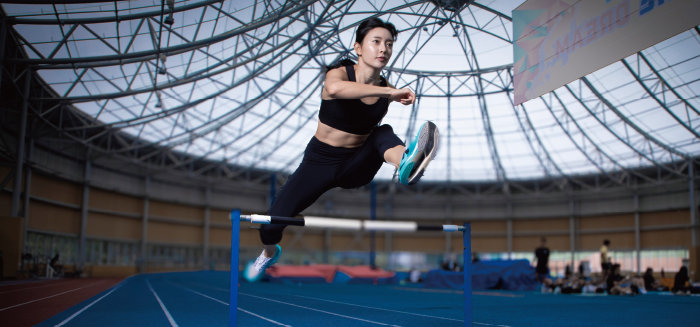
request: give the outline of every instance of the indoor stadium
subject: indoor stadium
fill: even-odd
[[[235,0],[31,1],[12,0],[0,2],[0,326],[699,326],[700,288],[700,14],[700,0]]]

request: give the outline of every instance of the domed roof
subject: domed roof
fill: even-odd
[[[352,48],[355,29],[362,20],[374,16],[395,24],[400,32],[385,74],[391,85],[413,88],[419,98],[413,107],[393,103],[383,122],[391,125],[402,139],[408,139],[423,120],[436,122],[442,134],[440,152],[423,178],[435,181],[499,181],[566,177],[595,174],[607,175],[641,167],[664,167],[700,155],[700,29],[693,28],[521,105],[513,105],[513,28],[510,14],[522,1],[295,1],[200,1],[128,1],[100,2],[66,1],[55,4],[2,3],[8,24],[27,57],[20,62],[30,64],[55,93],[49,100],[71,104],[89,118],[70,132],[96,152],[145,161],[178,153],[208,163],[197,168],[200,172],[222,165],[291,173],[302,158],[304,147],[316,129],[324,66],[343,58],[357,58]],[[107,144],[90,132],[99,127],[104,134],[127,135]],[[188,166],[193,159],[172,160],[163,169]],[[385,164],[377,178],[390,179],[394,170]]]

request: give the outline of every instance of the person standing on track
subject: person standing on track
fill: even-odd
[[[369,18],[361,23],[357,29],[354,47],[358,57],[358,63],[346,59],[333,66],[328,67],[323,90],[317,130],[307,146],[301,163],[282,188],[269,210],[267,215],[294,217],[309,206],[328,190],[336,187],[355,188],[368,184],[384,162],[392,164],[397,170],[398,182],[405,185],[415,184],[421,177],[427,165],[436,155],[440,133],[434,123],[428,121],[422,124],[413,141],[406,147],[394,132],[390,125],[379,125],[387,111],[390,100],[406,105],[414,104],[416,96],[409,88],[396,89],[379,74],[389,61],[398,32],[394,25],[377,18]],[[264,249],[257,259],[247,265],[243,274],[247,281],[258,281],[264,274],[266,269],[278,260],[282,249],[278,244],[282,238],[285,225],[270,224],[261,226],[260,237]]]
[[[546,244],[546,238],[541,236],[541,242],[540,247],[535,249],[535,258],[537,262],[536,265],[536,278],[538,282],[543,283],[546,278],[548,278],[549,273],[548,262],[550,251]]]
[[[600,257],[601,267],[603,279],[607,279],[608,274],[611,272],[612,262],[612,261],[609,254],[609,247],[611,243],[610,240],[606,239],[603,242],[603,244],[600,249]]]

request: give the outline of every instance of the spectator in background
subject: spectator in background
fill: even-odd
[[[63,266],[59,264],[58,263],[60,256],[57,252],[54,257],[50,260],[49,264],[53,272],[52,276],[48,276],[50,277],[59,276],[62,274],[62,270]]]
[[[409,281],[412,283],[418,283],[422,282],[421,273],[421,271],[414,267],[410,270],[409,275]]]
[[[642,278],[629,275],[623,277],[621,274],[621,269],[620,264],[612,264],[610,268],[606,282],[608,294],[613,295],[627,295],[642,294],[646,293],[646,289],[644,287],[644,282]]]
[[[609,252],[610,241],[606,238],[603,242],[603,244],[600,249],[600,259],[602,271],[603,278],[607,280],[607,278],[611,270],[611,259],[608,252]]]
[[[675,294],[691,294],[691,289],[690,285],[689,280],[688,270],[686,266],[682,266],[679,271],[675,276],[672,291]]]
[[[645,272],[643,276],[644,284],[646,290],[649,291],[668,291],[668,288],[662,285],[660,281],[656,280],[653,274],[653,269],[650,267],[648,267]]]
[[[586,280],[585,284],[582,290],[583,293],[605,293],[606,284],[606,280],[602,279],[600,275],[596,273],[592,273],[589,280]]]
[[[442,269],[448,271],[463,271],[457,262],[456,255],[450,253],[449,257],[443,259],[441,266]]]
[[[540,247],[536,248],[535,253],[535,258],[537,262],[536,267],[536,278],[538,282],[543,283],[549,272],[548,266],[548,262],[550,251],[546,244],[546,238],[541,236],[541,242]]]

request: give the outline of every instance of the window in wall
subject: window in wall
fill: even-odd
[[[230,259],[231,252],[229,247],[209,247],[209,269],[229,269]],[[250,258],[254,258],[252,254],[246,254],[244,248],[241,248],[241,251],[239,253],[239,266],[244,268],[244,266]],[[258,251],[259,255],[259,249],[255,249]]]
[[[86,264],[91,265],[102,265],[125,266],[135,265],[138,258],[138,251],[140,244],[139,242],[133,242],[95,239],[88,239],[86,242]]]
[[[27,264],[41,264],[48,263],[58,253],[59,259],[58,263],[65,265],[75,265],[78,261],[78,238],[69,236],[59,235],[29,231],[27,234],[27,239],[25,243],[24,254],[31,254],[31,260],[29,256],[25,256]]]
[[[151,265],[167,267],[190,268],[202,267],[203,263],[202,252],[202,247],[198,246],[170,245],[171,244],[149,244],[147,250],[148,256],[146,259],[148,265]]]

